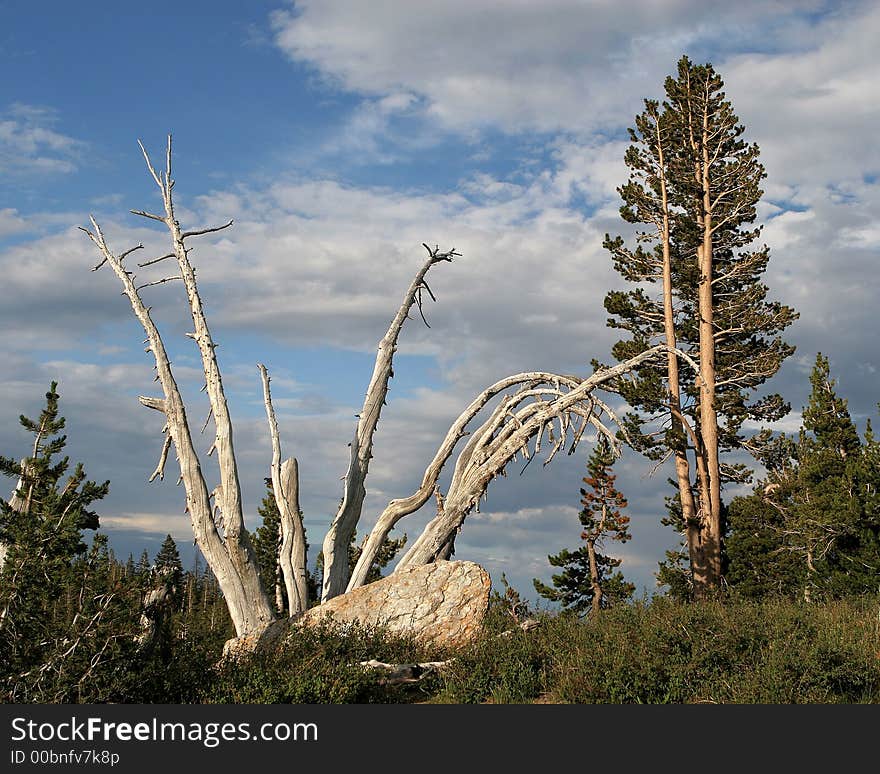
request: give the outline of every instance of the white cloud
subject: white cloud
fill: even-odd
[[[770,180],[794,186],[854,179],[880,171],[880,144],[876,142],[875,129],[880,118],[880,107],[874,96],[880,73],[880,63],[873,54],[874,42],[880,34],[880,8],[874,3],[848,5],[819,24],[821,39],[805,51],[735,55],[728,58],[721,70],[738,114],[748,128],[750,137],[759,143]]]
[[[130,530],[153,533],[162,533],[171,534],[176,541],[183,542],[192,541],[192,528],[189,518],[184,515],[171,515],[164,513],[153,513],[135,512],[109,516],[105,515],[100,518],[100,529],[105,530]]]
[[[26,231],[28,227],[25,220],[19,216],[17,210],[10,208],[0,209],[0,238]]]
[[[63,134],[51,128],[58,120],[52,109],[14,102],[0,116],[0,173],[5,175],[24,174],[61,174],[73,172],[77,167],[77,159],[85,146],[83,142]]]
[[[363,15],[356,0],[305,0],[290,11],[279,11],[272,16],[277,45],[293,59],[310,63],[324,76],[348,90],[371,96],[403,92],[424,97],[428,117],[458,131],[495,124],[507,131],[581,130],[617,124],[622,111],[629,116],[646,95],[659,91],[663,78],[684,50],[729,50],[739,46],[789,51],[811,43],[817,36],[808,14],[827,11],[828,3],[748,2],[676,2],[550,0],[538,3],[515,0],[454,0],[420,5],[418,11],[402,0],[377,4]]]

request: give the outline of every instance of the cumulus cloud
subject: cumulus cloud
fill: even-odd
[[[14,103],[0,114],[0,173],[6,175],[29,174],[61,174],[73,172],[77,167],[77,159],[85,146],[83,142],[59,132],[52,128],[57,122],[57,116],[51,108],[18,103]]]
[[[17,210],[10,208],[0,209],[0,239],[9,235],[23,232],[27,230],[27,226],[25,220],[19,216]]]
[[[747,2],[736,3],[710,2],[696,4],[682,0],[661,3],[555,0],[540,3],[455,0],[422,5],[417,13],[403,0],[379,4],[364,16],[354,0],[307,0],[272,15],[277,45],[291,58],[311,64],[323,76],[344,89],[368,95],[385,95],[402,91],[423,97],[428,117],[460,132],[495,124],[506,131],[586,130],[617,125],[622,111],[627,116],[640,104],[647,84],[653,94],[682,51],[725,53],[743,46],[752,50],[797,50],[819,37],[814,25],[832,5],[827,3]]]
[[[722,72],[738,113],[748,127],[750,135],[759,143],[770,180],[791,186],[795,194],[800,186],[810,187],[819,182],[829,185],[876,175],[880,169],[880,146],[871,135],[880,117],[880,106],[870,96],[880,75],[880,62],[868,53],[880,32],[880,8],[875,4],[850,4],[824,19],[818,27],[822,38],[805,51],[757,53],[730,55],[723,64]]]

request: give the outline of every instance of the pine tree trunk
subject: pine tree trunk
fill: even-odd
[[[714,588],[720,587],[721,578],[721,523],[720,468],[718,441],[718,422],[715,401],[716,379],[713,286],[713,245],[712,238],[713,228],[710,180],[709,137],[708,112],[704,109],[702,119],[701,166],[702,202],[702,243],[697,251],[700,273],[699,296],[699,339],[701,384],[700,389],[700,423],[705,453],[708,482],[708,509],[705,513],[703,523],[705,532],[703,546],[706,559],[708,585]]]
[[[664,154],[659,119],[656,123],[657,133],[658,165],[661,190],[662,218],[662,249],[663,263],[662,268],[664,327],[665,342],[669,350],[667,357],[667,375],[671,426],[675,437],[684,439],[686,418],[682,415],[678,356],[673,351],[677,346],[673,302],[671,262],[671,240],[668,195],[666,182]],[[685,447],[678,446],[673,451],[675,469],[689,558],[693,576],[698,575],[694,570],[703,566],[699,528],[690,476],[690,467]],[[695,447],[700,446],[694,437]],[[692,428],[688,427],[689,431],[693,434]]]
[[[597,615],[601,609],[603,594],[601,586],[595,549],[595,539],[587,539],[586,544],[588,554],[590,573],[590,582],[592,593],[592,598],[591,603],[593,616]]]

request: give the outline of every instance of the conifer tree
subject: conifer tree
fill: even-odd
[[[798,445],[798,486],[788,528],[790,544],[802,552],[808,571],[807,594],[812,587],[832,596],[866,590],[866,582],[876,586],[879,568],[867,555],[876,539],[865,520],[865,502],[862,481],[864,477],[862,444],[849,412],[846,400],[836,395],[836,381],[831,378],[828,358],[819,353],[810,380],[812,388],[808,404],[803,413],[803,426]]]
[[[282,615],[288,608],[288,601],[279,558],[282,545],[282,530],[281,517],[275,497],[271,478],[265,478],[266,493],[258,509],[258,514],[261,518],[261,523],[251,538],[258,565],[260,581],[274,603],[276,611]],[[306,582],[308,600],[316,600],[319,596],[320,586],[315,586],[315,578],[311,573],[307,573]],[[306,540],[305,549],[307,556],[309,547]]]
[[[135,574],[140,578],[147,578],[151,572],[152,566],[150,559],[148,550],[145,548],[142,552],[135,567]]]
[[[754,599],[773,597],[795,598],[802,596],[807,574],[803,560],[785,545],[788,512],[784,504],[792,499],[794,480],[786,483],[787,492],[783,492],[780,484],[772,485],[765,482],[758,486],[752,495],[736,497],[731,501],[729,511],[730,536],[727,541],[728,569],[726,577],[728,585],[738,596]]]
[[[736,498],[731,505],[733,533],[730,540],[731,586],[747,596],[781,593],[810,600],[876,591],[880,577],[880,523],[876,513],[877,445],[869,422],[863,444],[849,412],[846,399],[837,396],[835,379],[831,378],[829,359],[819,352],[810,378],[811,392],[797,440],[781,436],[763,452],[768,475],[749,498]]]
[[[583,528],[581,535],[584,545],[573,551],[566,549],[547,558],[552,566],[563,568],[563,572],[552,576],[552,587],[534,579],[535,590],[543,597],[561,603],[564,608],[580,613],[591,611],[595,615],[600,610],[630,597],[636,588],[624,580],[622,573],[614,570],[622,563],[620,559],[613,558],[601,552],[607,539],[624,543],[632,537],[628,530],[630,518],[622,513],[628,502],[615,486],[616,475],[611,472],[615,457],[607,438],[602,434],[587,462],[588,474],[583,480],[586,488],[580,488],[582,509],[578,517]]]
[[[261,518],[261,523],[252,537],[252,544],[256,555],[261,583],[274,601],[276,612],[283,613],[288,607],[279,558],[279,552],[281,544],[281,518],[272,488],[271,478],[265,478],[267,492],[258,508],[258,514]]]
[[[162,578],[164,582],[175,590],[175,595],[179,594],[183,577],[183,571],[182,564],[176,543],[171,535],[167,534],[155,558],[153,565],[153,572],[155,576]]]
[[[634,447],[657,461],[673,456],[694,594],[701,596],[721,584],[723,565],[722,537],[724,532],[721,486],[726,481],[745,481],[750,473],[740,466],[722,465],[721,454],[747,443],[741,432],[745,420],[774,421],[789,409],[778,394],[754,400],[753,392],[774,374],[793,350],[780,336],[797,315],[790,307],[767,300],[768,288],[760,281],[769,261],[769,247],[751,248],[762,229],[753,227],[765,172],[758,160],[758,147],[743,140],[744,129],[722,90],[723,82],[710,63],[698,66],[682,56],[676,77],[666,78],[664,103],[646,100],[644,112],[638,116],[625,159],[631,177],[620,189],[623,220],[649,228],[636,234],[636,247],[628,247],[623,237],[605,238],[618,274],[638,287],[627,291],[610,291],[605,300],[610,326],[629,333],[611,351],[621,361],[661,342],[686,352],[686,360],[671,354],[664,366],[645,365],[634,380],[621,381],[617,387],[634,411],[626,419]]]
[[[871,420],[867,419],[863,451],[863,474],[862,487],[864,499],[866,517],[871,524],[880,524],[880,440],[874,434]],[[880,403],[877,408],[880,410]]]
[[[176,543],[168,533],[156,555],[149,577],[149,582],[142,602],[141,629],[138,639],[141,656],[147,656],[156,651],[166,663],[171,657],[172,623],[172,614],[179,609],[183,591],[183,569]]]
[[[69,457],[56,458],[65,448],[66,436],[59,434],[65,425],[64,417],[59,416],[57,383],[53,382],[45,396],[46,404],[36,421],[21,415],[19,423],[35,437],[31,453],[20,462],[0,455],[0,471],[18,482],[10,501],[0,500],[0,541],[7,547],[7,555],[0,571],[0,659],[9,669],[21,671],[39,662],[65,622],[56,614],[58,601],[64,598],[65,586],[71,582],[72,562],[87,550],[82,531],[98,528],[98,515],[88,507],[109,492],[109,481],[100,484],[87,480],[82,464],[77,464],[72,474],[68,475]]]

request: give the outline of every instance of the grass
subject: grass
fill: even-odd
[[[435,700],[453,703],[474,702],[513,703],[731,703],[754,704],[830,703],[880,703],[880,640],[877,598],[861,598],[816,605],[785,602],[708,602],[684,605],[662,598],[605,611],[594,620],[581,620],[569,615],[545,615],[539,628],[500,639],[491,629],[457,658]]]
[[[779,601],[753,602],[730,600],[685,604],[662,598],[617,607],[587,621],[568,614],[541,613],[539,626],[526,632],[516,627],[504,604],[493,604],[480,637],[465,648],[441,651],[375,628],[352,626],[342,629],[327,626],[297,629],[284,649],[270,657],[252,656],[218,664],[220,641],[179,641],[166,661],[147,664],[118,661],[102,683],[107,687],[87,700],[94,702],[282,704],[426,703],[559,704],[630,703],[660,704],[723,703],[752,704],[880,703],[880,597],[872,596],[815,604]],[[369,659],[398,664],[448,660],[446,668],[413,685],[383,685],[377,672],[359,666]]]

